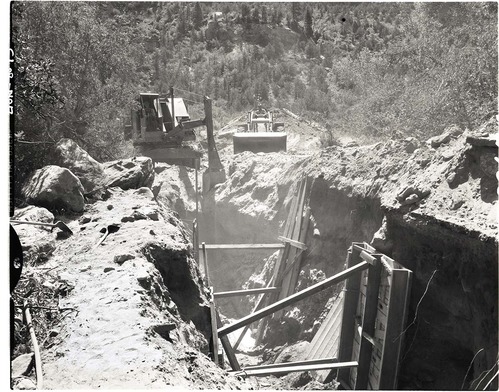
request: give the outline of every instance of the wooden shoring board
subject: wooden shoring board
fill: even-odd
[[[284,268],[278,277],[282,277],[282,283],[278,286],[282,287],[279,293],[278,300],[284,299],[293,293],[296,283],[293,279],[296,269],[300,267],[298,260],[301,255],[302,251],[294,247],[290,247],[288,255],[283,264]],[[303,222],[303,211],[306,199],[307,180],[306,179],[302,181],[300,188],[299,199],[297,212],[295,218],[295,222],[291,238],[295,240],[300,241]],[[273,317],[281,319],[283,312],[278,312]],[[293,266],[287,274],[283,274],[287,268],[291,263]]]
[[[369,262],[362,261],[333,276],[311,286],[260,310],[241,319],[227,326],[222,327],[218,332],[220,336],[230,333],[266,316],[293,304],[309,296],[317,293],[343,281],[348,278],[355,275],[359,275],[359,272],[369,267]]]
[[[285,243],[287,242],[288,243],[292,246],[293,246],[302,250],[306,250],[307,248],[306,244],[298,241],[287,238],[283,236],[278,236],[278,240],[279,240]]]
[[[304,184],[302,179],[299,185],[298,192],[295,196],[292,210],[290,210],[287,223],[287,233],[283,233],[286,238],[298,241],[299,237],[299,232],[301,224],[301,218],[303,206],[301,204]],[[281,258],[275,270],[275,281],[283,281],[284,271],[287,269],[288,261],[292,256],[293,252],[297,250],[287,242]],[[281,298],[280,292],[275,295],[271,296],[269,302],[271,303],[276,301]],[[281,287],[281,291],[285,286],[279,284]]]
[[[295,260],[292,260],[293,265],[290,265],[291,269],[288,273],[290,277],[289,282],[287,289],[287,296],[288,296],[294,293],[298,280],[299,274],[301,269],[303,253],[303,250],[299,249],[295,249]],[[303,243],[305,242],[308,230],[311,212],[311,208],[307,207],[304,214],[302,221],[299,237],[299,241]]]
[[[407,320],[408,307],[410,296],[412,272],[406,269],[392,269],[390,296],[385,336],[385,343],[381,363],[381,373],[380,377],[379,388],[384,390],[389,389],[397,389],[400,356],[404,335],[403,331]]]
[[[212,360],[218,365],[219,361],[218,360],[218,328],[217,317],[215,305],[213,301],[213,297],[212,293],[214,288],[210,287],[210,313],[211,329],[212,333],[211,336]]]
[[[243,290],[239,290],[222,292],[218,292],[214,293],[214,298],[223,298],[239,296],[243,296],[254,295],[264,293],[275,292],[279,290],[279,288],[277,287],[265,287],[263,288],[247,289]]]
[[[346,281],[345,287],[344,302],[340,340],[340,344],[338,358],[341,361],[349,361],[352,357],[352,352],[354,337],[355,314],[356,312],[360,286],[360,275],[356,275]],[[347,269],[361,263],[360,251],[352,245],[347,254]],[[348,386],[348,389],[354,389],[350,384],[350,369],[340,369],[338,372],[338,380]],[[330,382],[335,376],[335,372],[332,370],[323,382]]]
[[[326,357],[324,358],[306,360],[293,362],[277,363],[244,367],[243,370],[250,370],[271,369],[275,369],[284,367],[308,365],[318,364],[335,363],[339,360],[335,357]]]
[[[369,336],[374,336],[378,301],[378,297],[380,285],[382,265],[380,259],[381,255],[379,255],[377,260],[375,260],[368,270],[367,284],[362,319],[362,333],[358,361],[359,365],[357,368],[357,376],[355,385],[355,389],[360,390],[365,390],[368,386],[369,373],[373,349],[373,345],[369,339],[364,336],[364,333]]]
[[[343,292],[340,292],[340,294],[333,303],[326,317],[311,342],[305,358],[312,359],[316,359],[332,357],[337,357],[339,346],[341,323],[341,318],[343,306]],[[329,371],[326,370],[316,371],[314,378],[322,382],[328,375]]]
[[[210,249],[222,250],[243,249],[269,249],[276,250],[283,249],[285,246],[281,243],[267,243],[263,244],[205,244],[205,248],[209,250]]]
[[[297,188],[297,192],[293,197],[291,205],[286,222],[283,235],[287,238],[296,239],[293,236],[295,230],[296,222],[299,206],[299,200],[301,196],[303,185],[303,179]],[[273,276],[271,282],[273,286],[278,286],[282,288],[283,273],[287,267],[286,263],[290,253],[291,249],[289,242],[286,242],[282,251],[279,256],[275,266]],[[267,326],[268,320],[261,320],[258,325],[254,343],[257,345],[261,344],[266,326]],[[279,292],[275,292],[264,298],[262,305],[265,307],[279,300]]]
[[[338,362],[326,364],[317,364],[296,366],[280,367],[275,368],[261,369],[251,370],[249,369],[236,373],[236,375],[241,376],[263,376],[274,375],[293,372],[299,372],[319,370],[326,369],[332,369],[353,368],[357,366],[357,362],[353,361],[346,362]]]

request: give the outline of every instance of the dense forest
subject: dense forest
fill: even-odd
[[[71,137],[100,161],[131,155],[130,145],[123,140],[123,128],[139,91],[166,93],[171,85],[196,110],[204,94],[213,98],[216,127],[250,109],[259,95],[269,107],[284,107],[323,124],[333,136],[345,134],[365,140],[410,136],[428,138],[452,124],[471,129],[497,112],[497,3],[306,3],[284,2],[273,3],[157,2],[12,2],[12,46],[14,53],[15,133],[14,137],[16,178],[19,182],[31,171],[43,165],[49,155],[51,144],[63,137]]]

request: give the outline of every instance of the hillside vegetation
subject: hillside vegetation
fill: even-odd
[[[70,2],[12,3],[12,37],[15,55],[15,98],[16,132],[14,136],[16,181],[20,183],[30,171],[42,166],[50,155],[52,143],[63,137],[71,137],[98,159],[105,160],[132,155],[131,145],[123,140],[123,127],[139,91],[167,92],[171,85],[191,106],[192,112],[201,114],[202,95],[209,95],[214,101],[215,121],[218,126],[250,109],[259,95],[268,106],[286,108],[324,124],[332,136],[347,135],[366,140],[408,136],[428,138],[452,124],[472,129],[495,113],[497,108],[497,3],[318,3]]]

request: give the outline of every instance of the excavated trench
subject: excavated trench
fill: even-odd
[[[399,389],[459,389],[477,386],[477,379],[497,363],[497,243],[495,239],[430,216],[383,206],[379,195],[369,196],[354,194],[349,187],[338,188],[321,175],[314,174],[310,195],[311,221],[297,291],[343,270],[348,247],[354,242],[371,242],[375,233],[383,226],[385,238],[383,252],[413,272],[412,289],[399,378]],[[261,243],[276,242],[277,236],[281,235],[293,187],[288,185],[286,197],[273,204],[273,219],[266,219],[261,215],[243,213],[226,200],[216,202],[213,193],[204,202],[201,223],[201,240],[210,243]],[[209,251],[210,276],[216,291],[234,290],[263,285],[262,276],[268,275],[273,260],[269,251],[233,251]],[[310,341],[319,328],[318,320],[322,320],[328,300],[338,292],[338,288],[332,288],[298,303],[284,318],[285,323],[270,324],[262,342],[268,348],[304,340]],[[238,298],[216,301],[225,317],[238,318],[248,314],[253,304],[252,300]],[[216,192],[223,192],[223,186]]]

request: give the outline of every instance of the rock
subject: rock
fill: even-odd
[[[60,139],[55,148],[58,157],[57,161],[58,165],[69,169],[77,177],[78,177],[84,189],[84,193],[88,193],[95,189],[101,185],[104,173],[103,166],[93,158],[85,151],[76,144],[72,139]]]
[[[18,220],[24,220],[34,222],[40,222],[52,224],[54,221],[54,215],[50,211],[45,208],[30,205],[24,208],[19,209],[15,210],[14,214],[13,219]],[[37,226],[42,229],[51,231],[50,227]]]
[[[465,202],[465,200],[459,197],[453,197],[451,202],[450,209],[452,210],[456,210],[460,208]]]
[[[130,159],[114,161],[105,163],[104,166],[105,179],[104,183],[106,187],[120,187],[124,190],[133,189],[137,189],[143,187],[149,187],[152,185],[154,178],[153,164],[151,158],[145,157],[135,157]]]
[[[455,153],[454,152],[450,150],[447,150],[442,152],[442,157],[444,161],[448,161],[454,157],[455,155]]]
[[[428,189],[421,189],[417,187],[412,186],[408,186],[401,192],[396,196],[397,201],[399,201],[401,205],[407,205],[415,203],[428,196],[432,192]]]
[[[84,224],[91,222],[91,217],[84,215],[79,219],[79,223],[83,225]]]
[[[305,360],[308,351],[310,346],[310,342],[305,341],[301,341],[294,344],[288,346],[283,349],[276,358],[275,363],[295,362],[298,361]]]
[[[343,147],[347,148],[352,147],[357,147],[359,146],[358,142],[357,142],[353,140],[346,142]]]
[[[155,198],[154,194],[152,190],[146,187],[142,187],[138,189],[133,193],[135,194],[143,196],[151,200],[154,200]]]
[[[120,265],[122,265],[125,261],[130,260],[135,258],[135,256],[131,254],[119,254],[121,255],[116,255],[114,258],[114,262]]]
[[[292,373],[288,374],[285,378],[286,380],[286,384],[290,385],[290,387],[295,388],[299,388],[303,387],[311,382],[313,379],[309,372],[307,371],[308,372]]]
[[[54,236],[50,233],[51,227],[29,225],[23,224],[13,225],[13,226],[20,239],[23,249],[23,254],[24,262],[28,264],[44,263],[56,248]],[[54,217],[51,212],[44,208],[31,206],[14,211],[13,220],[23,220],[35,222],[53,223]]]
[[[22,379],[18,379],[15,381],[15,385],[13,389],[26,390],[36,390],[36,386],[34,382],[30,379],[26,378],[20,378]]]
[[[160,183],[161,184],[157,184],[153,185],[151,189],[154,197],[155,199],[159,194],[160,193],[162,184]],[[164,168],[163,169],[164,171]]]
[[[444,130],[444,133],[447,133],[454,137],[458,137],[463,134],[463,130],[457,125],[455,124],[448,127]]]
[[[20,377],[24,375],[28,375],[33,367],[34,363],[34,356],[33,352],[28,354],[23,354],[17,357],[12,361],[11,366],[11,375],[12,379]]]
[[[411,194],[403,200],[401,201],[400,202],[401,205],[408,205],[413,204],[421,200],[420,196],[416,195],[418,194],[412,193],[414,194]]]
[[[383,253],[390,253],[393,248],[393,242],[387,238],[387,221],[386,216],[383,219],[382,224],[378,231],[374,234],[370,244],[379,251]]]
[[[53,165],[50,165],[38,170],[31,176],[22,189],[22,193],[27,202],[39,206],[44,207],[50,210],[56,210],[65,209],[77,212],[82,212],[84,208],[84,189],[79,179],[68,169]]]
[[[434,148],[437,148],[444,144],[448,143],[451,139],[451,134],[446,132],[445,132],[440,135],[431,138],[426,142],[429,144]]]
[[[404,149],[407,153],[411,154],[419,147],[420,143],[417,139],[413,137],[409,137],[409,138],[404,139],[403,144],[404,142]]]
[[[104,269],[104,273],[107,273],[115,270],[115,268],[111,267],[105,267]]]

